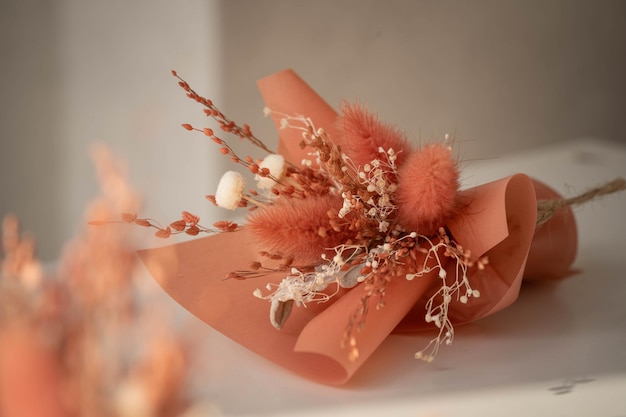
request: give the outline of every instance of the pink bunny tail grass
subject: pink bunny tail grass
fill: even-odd
[[[251,231],[262,249],[268,252],[281,255],[285,258],[294,258],[294,264],[312,265],[320,263],[322,253],[331,254],[329,249],[351,240],[354,236],[354,232],[349,231],[347,227],[342,227],[337,224],[336,212],[341,208],[343,201],[339,196],[323,196],[304,199],[286,199],[275,204],[252,212],[247,226]],[[333,213],[333,225],[329,213]]]
[[[363,166],[381,157],[379,151],[381,147],[386,151],[391,147],[397,155],[396,165],[401,167],[410,152],[411,148],[403,132],[391,125],[379,121],[377,115],[367,111],[364,106],[357,103],[353,104],[344,101],[340,107],[341,113],[338,122],[340,137],[332,139],[341,147],[343,152],[350,157],[357,166]]]
[[[398,188],[396,192],[396,200],[398,207],[397,221],[407,229],[428,236],[433,235],[457,209],[457,193],[459,186],[459,173],[457,161],[453,156],[450,148],[444,144],[429,144],[409,155],[398,173]]]

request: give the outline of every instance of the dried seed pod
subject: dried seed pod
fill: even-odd
[[[293,300],[282,301],[275,299],[271,301],[270,314],[270,321],[273,326],[277,329],[281,329],[285,323],[289,316],[292,310],[293,306]]]

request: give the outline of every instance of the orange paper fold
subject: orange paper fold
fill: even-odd
[[[269,302],[251,296],[255,289],[264,287],[267,282],[279,282],[285,273],[274,273],[259,279],[244,280],[224,279],[229,272],[248,269],[251,262],[259,259],[259,250],[246,227],[238,231],[220,234],[160,248],[143,250],[138,253],[155,279],[177,302],[211,326],[238,343],[276,363],[309,379],[328,384],[343,384],[351,377],[391,332],[429,328],[424,321],[424,303],[440,284],[435,274],[423,276],[412,281],[395,278],[386,289],[386,305],[380,309],[370,306],[365,328],[356,336],[360,354],[355,361],[349,361],[348,352],[339,345],[350,316],[358,306],[364,291],[361,286],[343,292],[324,304],[309,303],[306,308],[294,308],[283,329],[275,330],[269,322]],[[530,273],[534,279],[553,279],[566,276],[576,253],[576,229],[571,211],[567,209],[535,232],[537,198],[552,198],[559,196],[547,186],[521,173],[504,179],[463,191],[461,197],[467,204],[462,212],[446,224],[454,241],[471,250],[473,256],[487,256],[490,262],[484,270],[473,269],[469,278],[473,288],[480,290],[481,296],[463,304],[456,302],[450,304],[449,318],[455,323],[465,323],[490,315],[508,306],[517,299],[522,279]],[[305,115],[333,136],[336,114],[334,110],[290,69],[260,80],[259,87],[267,105],[276,113]],[[300,136],[296,130],[281,130],[281,153],[297,165],[306,154],[299,146]],[[454,273],[455,264],[445,265],[449,276]],[[280,117],[276,116],[274,122],[280,127]]]

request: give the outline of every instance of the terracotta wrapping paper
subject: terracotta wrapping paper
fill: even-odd
[[[370,306],[365,328],[357,337],[360,355],[356,361],[349,361],[348,351],[340,346],[345,327],[364,293],[360,286],[342,292],[325,303],[309,303],[306,308],[294,308],[284,328],[278,331],[269,322],[269,302],[251,296],[255,288],[264,288],[267,282],[279,282],[285,273],[276,273],[260,278],[242,281],[225,279],[226,274],[232,271],[249,269],[250,262],[259,260],[259,249],[245,227],[239,231],[220,234],[160,248],[143,250],[138,253],[153,276],[168,294],[193,314],[236,342],[280,365],[309,379],[328,384],[344,384],[393,331],[410,331],[433,327],[424,322],[424,304],[437,287],[439,278],[434,273],[410,281],[395,278],[387,287],[385,307],[380,309]],[[453,239],[477,256],[488,256],[489,263],[483,272],[473,268],[470,278],[473,287],[481,292],[480,298],[471,298],[467,305],[452,301],[449,315],[455,324],[469,322],[497,312],[516,300],[523,277],[529,276],[535,279],[556,279],[568,275],[576,253],[576,226],[571,212],[568,207],[535,232],[537,198],[553,198],[559,196],[547,186],[521,173],[504,179],[463,191],[461,197],[466,204],[462,213],[446,224]],[[290,69],[260,80],[258,84],[267,106],[275,112],[310,117],[316,127],[322,127],[333,137],[336,112]],[[298,164],[308,153],[299,148],[300,132],[292,129],[280,130],[280,151],[291,163]],[[446,267],[449,277],[455,272],[455,265],[449,261]],[[281,118],[274,115],[274,122],[279,128]]]

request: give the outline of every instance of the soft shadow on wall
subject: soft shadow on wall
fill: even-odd
[[[253,83],[256,79],[288,67],[293,68],[335,108],[342,99],[362,101],[383,119],[396,124],[407,132],[413,140],[425,142],[452,132],[459,141],[459,154],[466,160],[496,157],[502,154],[547,143],[580,138],[596,138],[626,143],[623,127],[623,110],[626,106],[626,2],[573,0],[535,1],[453,1],[371,0],[269,1],[240,0],[224,3],[223,31],[224,43],[223,54],[226,108],[239,120],[246,120],[256,128],[258,134],[275,142],[277,136],[270,122],[262,116],[263,105]]]

